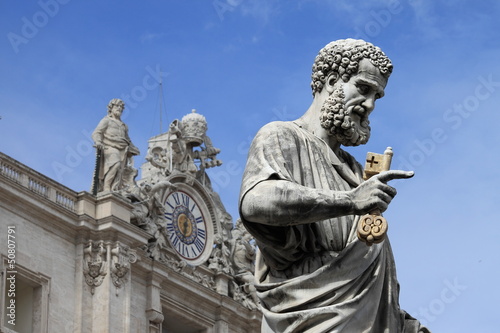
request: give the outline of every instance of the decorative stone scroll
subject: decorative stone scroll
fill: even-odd
[[[130,270],[130,264],[137,262],[137,256],[136,251],[131,249],[127,246],[122,245],[117,241],[115,245],[111,250],[111,266],[110,273],[112,281],[116,288],[116,293],[118,296],[118,291],[126,280],[126,277]]]

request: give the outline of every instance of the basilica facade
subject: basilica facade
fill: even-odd
[[[260,331],[261,314],[253,285],[253,264],[256,250],[252,239],[243,227],[228,214],[217,193],[213,191],[206,169],[219,166],[222,162],[216,157],[220,150],[214,147],[207,133],[207,123],[203,115],[193,112],[172,123],[168,131],[150,139],[147,156],[140,177],[132,162],[124,155],[114,176],[119,179],[110,191],[98,187],[113,168],[103,172],[108,155],[98,153],[92,190],[76,192],[0,152],[0,226],[2,233],[0,252],[1,291],[0,296],[0,332],[122,332],[179,333],[212,332],[251,333]]]

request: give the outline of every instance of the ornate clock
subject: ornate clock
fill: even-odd
[[[213,228],[210,211],[205,201],[200,194],[188,185],[181,183],[176,184],[177,189],[166,194],[164,204],[166,223],[166,228],[169,241],[172,247],[182,259],[193,265],[198,265],[206,261],[211,254],[213,241]]]

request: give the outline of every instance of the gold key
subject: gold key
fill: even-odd
[[[358,238],[370,246],[375,243],[379,243],[383,241],[388,228],[387,220],[383,217],[382,217],[379,209],[375,209],[369,214],[362,216],[359,221],[357,231]],[[363,177],[366,180],[380,172],[389,170],[393,154],[392,148],[388,147],[383,154],[379,154],[368,152]]]

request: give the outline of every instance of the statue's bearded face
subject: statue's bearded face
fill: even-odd
[[[124,109],[124,105],[122,104],[113,104],[111,107],[111,114],[114,118],[119,119],[120,119],[121,116]]]
[[[345,96],[342,85],[334,90],[332,94],[325,100],[321,109],[321,115],[320,119],[322,127],[327,129],[330,135],[334,136],[337,141],[342,145],[347,146],[356,146],[366,144],[370,137],[370,133],[371,129],[369,125],[368,113],[362,106],[358,104],[346,106]],[[357,114],[358,121],[355,121],[351,115]]]
[[[359,69],[358,73],[350,77],[348,81],[344,83],[340,78],[332,87],[333,91],[326,99],[322,105],[320,119],[322,127],[328,130],[329,135],[333,135],[339,144],[346,146],[355,146],[366,144],[370,137],[369,115],[374,109],[376,100],[384,95],[384,90],[388,79],[381,75],[380,71],[366,59],[362,59],[359,64]]]

